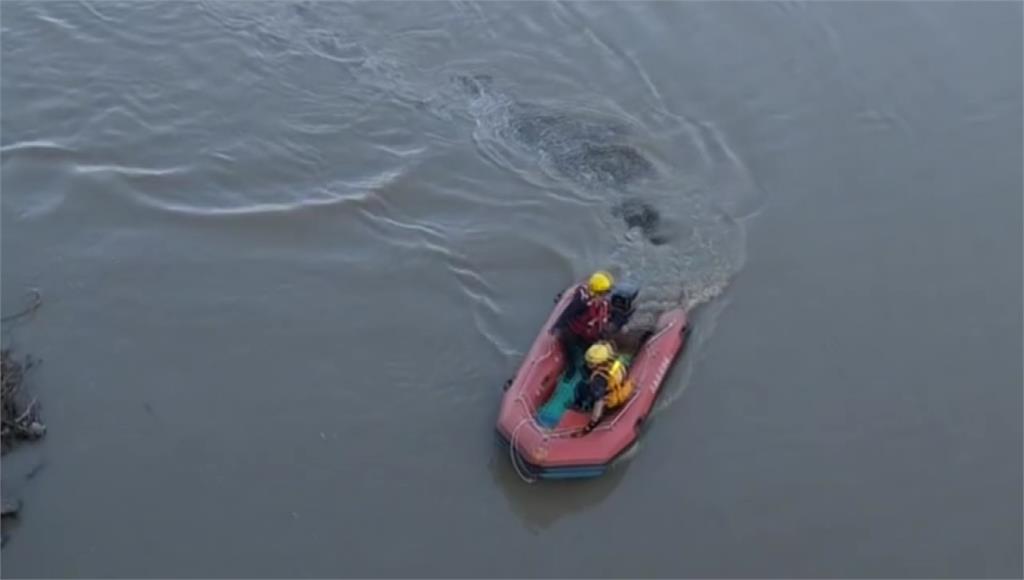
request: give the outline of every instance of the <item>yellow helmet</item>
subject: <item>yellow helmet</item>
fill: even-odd
[[[614,279],[610,273],[606,271],[598,271],[591,275],[588,282],[588,287],[591,293],[598,294],[603,294],[608,292],[612,287],[614,283]]]
[[[593,367],[606,363],[613,357],[613,349],[610,343],[604,341],[592,344],[587,350],[585,354],[585,359],[588,366]]]

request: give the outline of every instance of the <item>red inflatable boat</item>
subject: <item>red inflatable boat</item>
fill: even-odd
[[[651,409],[668,370],[683,348],[689,331],[686,313],[681,307],[661,314],[654,329],[640,345],[629,367],[629,377],[635,384],[634,394],[625,404],[606,414],[595,428],[584,435],[582,431],[590,415],[563,402],[562,408],[550,411],[557,398],[565,399],[572,388],[569,378],[563,376],[564,354],[557,338],[548,331],[571,298],[571,289],[562,295],[514,378],[507,384],[497,423],[498,434],[507,446],[514,466],[524,479],[542,478],[557,479],[594,477],[602,474],[615,459],[632,447]]]

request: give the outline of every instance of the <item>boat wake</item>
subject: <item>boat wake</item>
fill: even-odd
[[[679,305],[691,309],[721,295],[745,260],[745,229],[742,221],[760,206],[759,192],[740,161],[717,130],[708,125],[677,117],[677,125],[651,129],[621,110],[600,109],[593,103],[526,103],[510,96],[510,92],[497,89],[492,78],[486,75],[458,75],[454,81],[469,97],[468,110],[475,123],[474,140],[485,158],[541,187],[559,187],[583,202],[603,205],[603,230],[615,240],[607,258],[619,275],[636,281],[643,287],[631,327],[651,326],[661,312]]]

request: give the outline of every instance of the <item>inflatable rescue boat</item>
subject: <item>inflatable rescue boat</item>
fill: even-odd
[[[622,352],[631,356],[628,378],[636,385],[631,398],[619,407],[606,413],[593,430],[584,433],[590,414],[574,406],[576,385],[584,379],[578,372],[575,376],[564,376],[565,357],[557,336],[548,331],[572,298],[572,287],[558,298],[554,309],[514,377],[507,383],[497,422],[497,431],[517,472],[526,480],[599,477],[619,457],[634,445],[649,414],[670,367],[684,347],[689,330],[686,312],[681,308],[666,311],[658,319],[653,331],[648,332],[632,352]],[[626,308],[629,313],[637,291],[619,289],[612,294],[612,308]]]

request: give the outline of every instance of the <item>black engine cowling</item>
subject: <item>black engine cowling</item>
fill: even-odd
[[[615,286],[610,298],[610,313],[609,315],[611,328],[615,331],[619,330],[628,322],[634,311],[634,304],[639,292],[639,287],[633,284],[627,283],[620,283]]]

